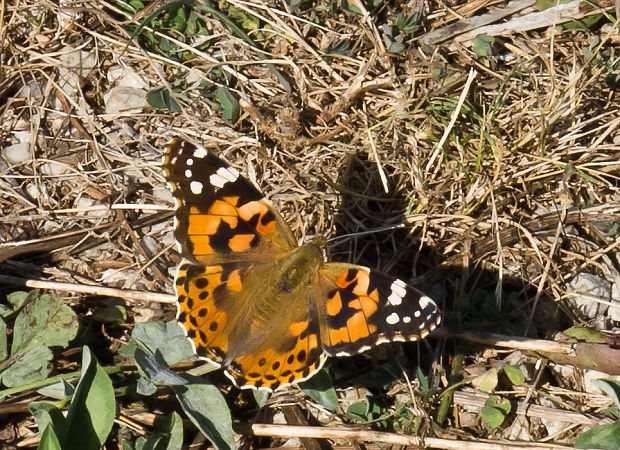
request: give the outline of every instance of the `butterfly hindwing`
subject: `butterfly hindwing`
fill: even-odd
[[[321,276],[320,287],[325,313],[321,335],[324,350],[331,355],[348,355],[362,352],[378,344],[393,341],[414,341],[425,337],[438,326],[440,319],[439,311],[434,301],[416,289],[408,285],[401,280],[368,268],[351,264],[328,262],[319,271]]]

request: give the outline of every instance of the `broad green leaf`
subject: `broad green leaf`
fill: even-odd
[[[183,427],[182,420],[178,413],[174,412],[166,418],[166,422],[162,424],[162,432],[156,433],[147,440],[142,448],[145,450],[179,450],[182,448],[183,440]]]
[[[113,305],[102,309],[96,312],[93,316],[94,320],[106,324],[119,325],[127,320],[127,313],[125,308],[121,305]]]
[[[42,436],[47,429],[53,429],[54,436],[61,441],[66,432],[66,423],[65,418],[61,410],[50,402],[31,402],[28,406],[30,411],[36,419],[37,425]]]
[[[501,397],[496,395],[492,395],[485,401],[485,406],[489,406],[494,407],[500,409],[506,416],[510,412],[511,408],[510,401],[506,399],[502,399]]]
[[[135,352],[134,357],[137,365],[144,373],[147,379],[152,382],[167,385],[178,385],[187,384],[186,380],[169,369],[167,364],[159,350],[156,350],[154,355],[151,355],[139,348]]]
[[[61,446],[58,438],[55,433],[55,432],[51,426],[47,426],[41,436],[41,439],[37,450],[63,450]]]
[[[606,338],[601,332],[583,327],[572,327],[562,332],[566,335],[586,342],[595,343],[606,343]]]
[[[61,377],[59,377],[59,381],[55,383],[46,386],[37,390],[36,392],[42,395],[56,399],[61,400],[68,399],[74,394],[75,388],[69,383]]]
[[[321,370],[311,378],[301,383],[300,384],[301,389],[315,401],[329,410],[333,411],[338,408],[338,398],[330,377],[325,370]]]
[[[237,121],[239,117],[240,111],[240,107],[239,103],[237,99],[231,91],[226,87],[218,87],[215,92],[217,99],[221,105],[223,110],[222,118],[227,121],[233,123]]]
[[[2,318],[0,318],[0,361],[4,361],[8,356],[7,337],[7,329],[6,324]]]
[[[42,345],[47,346],[65,346],[76,336],[78,328],[77,317],[70,307],[64,305],[62,299],[56,295],[44,294],[24,307],[15,320],[13,343],[10,354],[14,355]]]
[[[607,450],[617,450],[620,446],[620,421],[616,421],[616,422],[595,427],[581,434],[575,442],[575,448],[593,448]]]
[[[17,291],[11,293],[7,295],[7,299],[10,304],[13,305],[14,310],[18,310],[20,308],[28,301],[34,300],[32,299],[36,297],[36,291],[24,292],[26,291]]]
[[[18,386],[43,379],[48,376],[50,369],[50,362],[53,358],[53,354],[49,348],[41,345],[35,348],[31,348],[23,354],[15,356],[16,360],[9,368],[0,374],[0,378],[5,386],[10,387]]]
[[[256,402],[259,407],[260,408],[264,407],[269,397],[269,392],[263,389],[255,389],[257,390],[252,390],[253,395]]]
[[[194,356],[194,351],[183,330],[176,320],[164,323],[162,322],[137,323],[132,332],[132,338],[136,341],[146,350],[154,355],[158,350],[168,366],[187,360]]]
[[[358,420],[364,421],[368,421],[369,405],[366,399],[365,401],[354,403],[350,405],[347,409],[347,414]]]
[[[472,380],[472,385],[477,388],[485,392],[492,392],[498,384],[498,374],[497,369],[493,368],[480,375],[476,377]]]
[[[118,353],[122,357],[130,359],[134,359],[134,355],[137,348],[138,348],[138,344],[135,340],[131,339],[127,344],[119,348]],[[136,324],[137,327],[140,324]]]
[[[149,105],[155,108],[162,109],[167,109],[171,112],[179,112],[181,109],[179,105],[166,88],[159,88],[149,92],[146,97],[146,99]]]
[[[492,45],[495,41],[494,37],[484,34],[480,34],[475,37],[472,42],[473,46],[473,51],[477,54],[481,56],[488,56],[492,55]]]
[[[157,386],[152,382],[146,378],[140,377],[137,383],[136,391],[141,395],[148,396],[154,394],[157,390]]]
[[[505,414],[500,409],[489,406],[484,406],[481,410],[481,415],[484,421],[488,428],[494,429],[498,427],[502,424],[505,419]]]
[[[4,304],[0,304],[0,318],[6,318],[13,314],[14,312],[14,310],[6,305]]]
[[[104,370],[93,357],[88,347],[84,345],[83,349],[82,370],[67,416],[67,434],[63,443],[63,450],[98,450],[105,442],[114,422],[115,412],[115,401],[114,392],[111,380]]]
[[[502,399],[498,396],[493,395],[486,400],[485,405],[481,410],[481,415],[487,426],[491,429],[499,427],[503,422],[510,411],[511,407],[510,402],[506,399]]]
[[[503,369],[506,375],[512,384],[517,386],[521,385],[525,382],[525,378],[522,372],[519,368],[508,365],[504,365]]]
[[[198,384],[202,380],[192,377],[192,383],[181,386],[174,386],[173,388],[180,403],[183,409],[187,415],[194,424],[205,436],[209,438],[215,447],[221,450],[226,449],[231,449],[235,447],[232,431],[232,422],[231,415],[225,400],[219,391],[215,386],[208,384]]]

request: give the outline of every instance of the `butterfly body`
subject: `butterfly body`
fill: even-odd
[[[238,387],[273,389],[309,378],[320,369],[328,355],[338,356],[358,353],[384,342],[422,339],[440,323],[438,308],[430,298],[398,279],[357,265],[324,261],[321,248],[313,243],[298,246],[292,232],[280,215],[253,185],[227,164],[201,147],[176,139],[169,146],[164,159],[164,168],[177,202],[175,233],[184,259],[180,265],[175,283],[179,306],[178,319],[185,329],[198,355],[224,367],[226,373]]]

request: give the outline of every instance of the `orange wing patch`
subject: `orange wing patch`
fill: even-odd
[[[250,350],[244,355],[233,360],[225,371],[238,386],[274,390],[281,386],[307,379],[321,368],[326,358],[320,346],[318,335],[319,329],[317,319],[310,319],[306,321],[292,323],[289,327],[289,334],[277,337],[273,336],[254,351]]]

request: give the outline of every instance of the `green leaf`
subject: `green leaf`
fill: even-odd
[[[350,405],[347,409],[347,415],[348,415],[358,420],[363,421],[368,421],[369,404],[367,400],[355,403]]]
[[[173,388],[178,399],[183,409],[187,415],[194,424],[205,436],[209,438],[215,447],[219,449],[231,449],[235,447],[232,431],[232,421],[230,412],[224,398],[215,386],[208,384],[200,384],[202,380],[192,377],[192,383],[182,386],[174,386]]]
[[[188,383],[185,379],[169,369],[167,364],[159,350],[156,350],[155,355],[151,355],[138,347],[134,355],[137,366],[144,372],[147,379],[151,382],[166,385],[180,385]]]
[[[302,390],[307,394],[315,401],[329,410],[334,411],[338,408],[338,398],[330,377],[325,370],[321,370],[311,378],[299,384]]]
[[[496,408],[490,407],[485,405],[481,410],[481,415],[484,421],[488,428],[493,429],[497,428],[504,422],[505,416],[502,411]]]
[[[132,338],[143,348],[149,353],[155,355],[158,350],[168,367],[179,362],[188,360],[194,356],[194,351],[183,330],[175,319],[166,323],[160,322],[139,323],[135,326],[132,332]]]
[[[47,429],[53,429],[55,439],[61,440],[66,433],[66,423],[65,418],[61,410],[50,402],[32,402],[27,406],[35,419],[43,440],[43,436]]]
[[[14,310],[6,305],[4,304],[0,304],[0,318],[6,318],[10,316],[14,313]]]
[[[620,421],[616,421],[616,422],[595,427],[581,434],[575,442],[575,448],[594,448],[606,450],[617,450],[620,446]]]
[[[52,427],[48,426],[41,435],[41,439],[37,450],[63,450],[61,446],[58,438]]]
[[[237,121],[239,117],[240,111],[240,107],[237,99],[227,87],[218,87],[215,92],[217,98],[223,109],[222,117],[227,121],[233,123]]]
[[[43,379],[48,376],[50,369],[50,362],[53,358],[53,354],[49,348],[44,346],[37,346],[39,347],[29,349],[25,353],[15,356],[15,361],[10,367],[0,374],[0,377],[4,385],[8,387],[13,387],[22,385]]]
[[[136,390],[139,395],[149,396],[153,394],[157,391],[157,386],[151,381],[141,376],[138,380]]]
[[[601,332],[591,329],[584,327],[571,327],[562,333],[566,335],[586,342],[593,343],[606,343],[606,338]],[[570,166],[567,164],[567,168]]]
[[[68,450],[97,450],[104,444],[111,429],[114,421],[116,407],[113,386],[109,377],[92,355],[88,347],[84,345],[83,349],[82,370],[67,416],[67,434],[63,442],[63,449]]]
[[[7,330],[6,323],[0,317],[0,361],[4,361],[8,357],[7,334]]]
[[[503,369],[506,375],[512,384],[517,386],[522,385],[525,381],[525,377],[520,369],[516,367],[508,365],[504,365]]]
[[[145,443],[142,450],[179,450],[182,448],[183,440],[183,427],[182,420],[178,413],[174,412],[166,418],[165,422],[162,425],[162,431],[151,436]]]
[[[413,33],[419,29],[418,20],[418,14],[413,14],[410,16],[406,16],[400,12],[397,17],[396,26],[401,31],[406,35]]]
[[[480,34],[475,37],[472,42],[473,44],[473,50],[477,55],[482,56],[488,56],[492,55],[492,45],[495,41],[494,37],[484,34]]]
[[[507,399],[503,400],[498,396],[490,396],[485,403],[485,405],[481,410],[481,415],[488,428],[494,429],[500,426],[504,421],[511,408],[510,402]]]
[[[14,336],[11,354],[15,355],[39,346],[65,346],[76,336],[78,329],[77,317],[70,307],[64,305],[62,299],[55,295],[45,294],[25,306],[16,318],[14,326]]]
[[[180,106],[172,96],[170,92],[165,88],[158,88],[151,91],[147,94],[146,99],[149,105],[155,108],[162,109],[166,109],[173,113],[178,112],[181,110]]]
[[[55,383],[46,386],[37,390],[36,392],[42,395],[52,398],[56,399],[61,400],[67,399],[71,397],[75,391],[74,387],[61,377],[58,377],[59,381]]]
[[[392,29],[392,27],[387,24],[382,25],[383,31],[383,38],[387,51],[393,53],[397,53],[402,52],[405,48],[403,41],[403,36],[396,30]]]
[[[24,292],[26,291],[17,291],[11,293],[7,295],[7,299],[10,304],[13,305],[14,310],[18,310],[20,308],[28,301],[32,301],[36,296],[36,291]]]
[[[95,312],[93,316],[94,320],[101,323],[115,325],[121,324],[127,320],[127,313],[125,308],[121,305],[113,305],[102,309]]]
[[[268,391],[263,389],[255,389],[257,390],[252,390],[253,395],[256,402],[259,407],[260,408],[264,407],[270,395]]]

